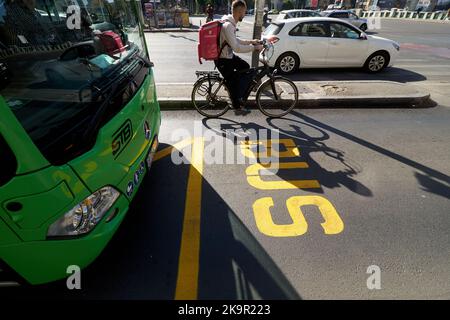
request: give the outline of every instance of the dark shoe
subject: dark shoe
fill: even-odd
[[[245,101],[241,98],[235,100],[233,100],[232,107],[237,110],[241,108],[241,106],[244,106],[245,105]]]
[[[241,106],[237,108],[236,107],[235,112],[236,114],[240,114],[245,115],[251,112],[250,111],[250,110],[245,107],[246,106]]]

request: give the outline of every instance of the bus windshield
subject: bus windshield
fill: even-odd
[[[83,148],[89,145],[88,141],[80,141],[80,133],[85,133],[88,127],[93,125],[92,118],[102,121],[106,121],[121,109],[133,96],[143,82],[148,71],[148,67],[145,44],[139,21],[141,13],[140,2],[125,0],[0,0],[0,95],[18,119],[36,145],[51,163],[63,163],[81,153]],[[106,117],[94,117],[105,104],[104,99],[108,99],[108,110]]]

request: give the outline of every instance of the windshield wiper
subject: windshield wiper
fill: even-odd
[[[114,79],[112,84],[110,86],[110,92],[106,96],[103,101],[100,105],[90,121],[87,129],[84,133],[81,140],[85,142],[89,140],[93,135],[95,135],[103,121],[104,116],[107,112],[110,105],[113,100],[114,96],[118,91],[122,91],[128,88],[129,84],[133,82],[136,87],[135,74],[129,72],[126,76]],[[95,87],[98,92],[102,94],[103,89]],[[123,90],[118,90],[119,86],[123,86]]]
[[[96,133],[99,126],[104,115],[110,104],[113,97],[116,92],[118,87],[121,82],[122,81],[116,81],[111,87],[110,91],[103,101],[100,105],[90,121],[86,131],[84,133],[82,137],[81,141],[84,142],[88,141],[92,135]],[[99,90],[101,93],[101,89],[96,89]]]
[[[138,50],[133,51],[120,65],[124,66],[128,65],[135,57],[140,62],[127,68],[126,75],[117,77],[111,80],[109,85],[105,86],[107,87],[110,86],[110,91],[103,101],[100,105],[90,121],[87,129],[84,133],[82,137],[81,141],[88,141],[92,136],[96,134],[100,126],[112,100],[120,85],[126,88],[132,81],[137,87],[137,85],[134,79],[136,74],[139,73],[142,67],[148,68],[153,67],[153,63],[147,59],[143,57],[138,54]],[[99,94],[102,94],[104,89],[93,85],[91,86],[96,89]],[[137,72],[132,72],[135,71],[138,64],[141,64],[141,68]]]

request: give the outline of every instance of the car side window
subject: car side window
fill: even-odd
[[[358,39],[360,35],[357,31],[351,28],[350,27],[340,23],[330,23],[330,33],[332,38],[341,38],[354,39]]]
[[[342,19],[345,19],[349,17],[348,14],[349,13],[343,12],[335,12],[337,13],[332,13],[330,16],[330,17]]]
[[[325,24],[323,23],[316,23],[310,22],[312,23],[302,23],[298,25],[293,29],[289,32],[289,35],[294,36],[315,37],[327,37],[327,29]]]
[[[349,15],[351,19],[359,19],[359,18],[356,14],[350,13]]]

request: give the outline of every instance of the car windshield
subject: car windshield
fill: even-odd
[[[268,36],[272,35],[276,35],[280,32],[284,25],[285,24],[279,23],[272,23],[264,30],[263,35]]]
[[[140,61],[145,61],[146,53],[138,19],[139,2],[122,0],[0,0],[0,97],[11,109],[42,153],[52,162],[60,162],[64,158],[63,154],[76,145],[74,138],[86,130],[89,120],[106,97],[105,92],[111,91],[114,83],[124,84],[113,89],[121,91],[121,99],[115,106],[115,113],[131,98],[145,77],[134,78],[143,65]]]

